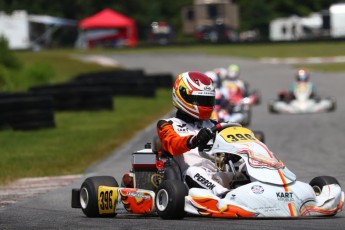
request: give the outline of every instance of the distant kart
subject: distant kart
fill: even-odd
[[[291,99],[287,95],[287,93],[279,93],[279,99],[270,101],[268,105],[268,109],[270,113],[293,114],[320,113],[323,112],[330,112],[335,111],[336,107],[336,100],[330,97],[328,98],[311,97],[312,95],[311,87],[310,87],[305,83],[300,83],[296,88],[293,93],[293,98]]]
[[[221,108],[217,109],[217,108],[213,111],[212,118],[213,118],[220,122],[233,122],[241,124],[243,126],[249,126],[251,122],[252,112],[251,104],[249,98],[243,98],[236,104],[232,104],[222,105]]]

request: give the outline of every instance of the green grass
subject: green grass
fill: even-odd
[[[169,112],[172,108],[170,102],[171,90],[158,90],[156,98],[117,97],[114,101],[115,110],[111,111],[79,112],[62,112],[56,113],[56,128],[27,132],[12,131],[10,130],[0,132],[0,144],[1,148],[0,155],[0,184],[6,183],[18,178],[25,177],[43,176],[82,173],[85,168],[95,161],[111,153],[116,147],[125,142],[133,136],[135,132],[144,128],[149,124],[155,121],[160,117]],[[148,141],[152,141],[148,136]]]

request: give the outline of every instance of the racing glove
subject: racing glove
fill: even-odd
[[[198,133],[197,135],[193,136],[188,140],[188,144],[187,144],[190,149],[195,149],[193,148],[199,147],[200,149],[204,149],[209,141],[210,140],[213,138],[213,135],[211,131],[207,128],[202,128]]]

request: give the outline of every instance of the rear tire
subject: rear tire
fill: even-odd
[[[183,219],[185,215],[184,206],[185,202],[185,198],[188,194],[188,190],[186,186],[182,181],[176,180],[164,180],[159,186],[156,192],[155,201],[155,205],[158,215],[163,219],[175,220],[179,219]]]
[[[104,214],[100,215],[99,213],[98,206],[98,187],[101,186],[119,187],[117,182],[114,177],[108,176],[96,176],[94,177],[90,177],[88,178],[82,183],[80,191],[80,202],[81,208],[84,214],[88,217],[115,217],[117,213],[108,214]]]
[[[336,100],[333,98],[329,98],[329,101],[330,99],[332,104],[331,109],[330,107],[328,111],[331,112],[335,111],[337,106]]]
[[[275,114],[279,113],[274,109],[274,103],[276,102],[272,101],[270,103],[269,101],[268,108],[269,113]]]

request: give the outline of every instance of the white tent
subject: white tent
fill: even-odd
[[[28,15],[26,11],[22,10],[18,10],[9,15],[4,13],[5,12],[0,12],[0,36],[4,36],[8,40],[10,49],[27,49],[34,48],[38,46],[38,41],[44,41],[45,44],[49,43],[51,38],[52,33],[58,28],[62,26],[77,26],[77,21],[62,18],[45,15]],[[39,34],[33,35],[32,26],[33,23],[44,25],[44,31]]]

